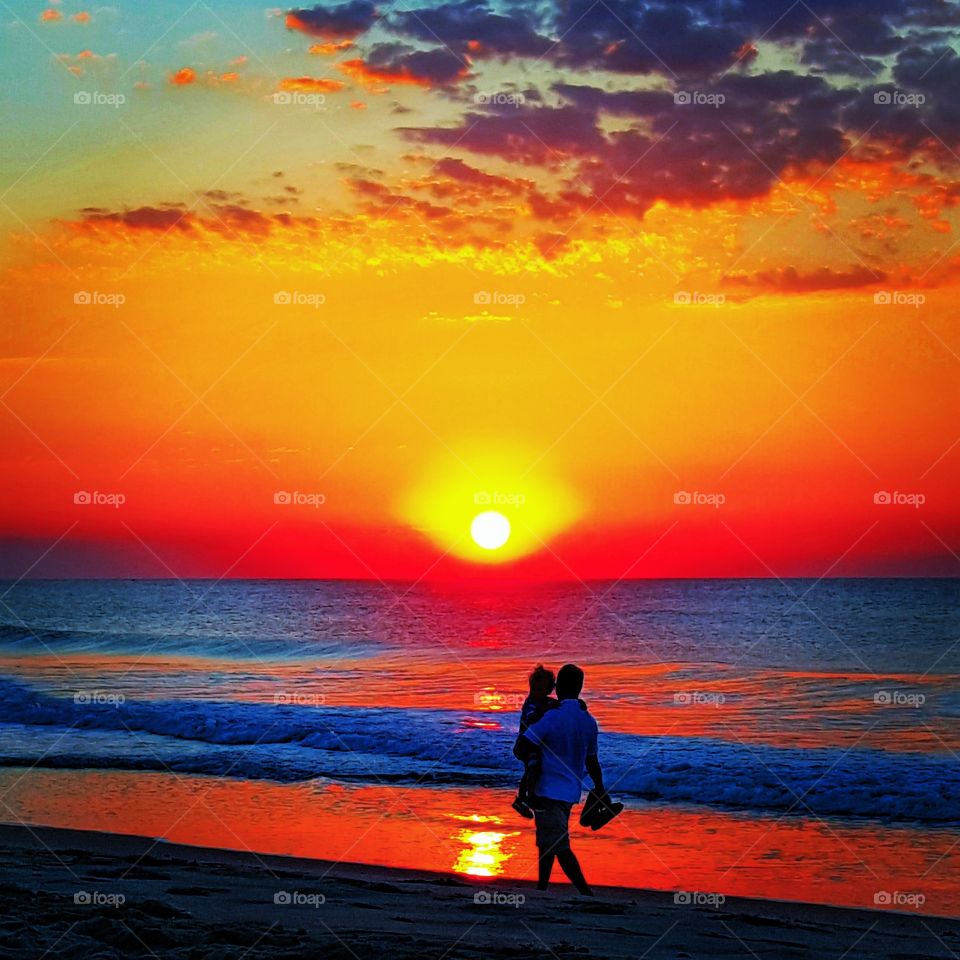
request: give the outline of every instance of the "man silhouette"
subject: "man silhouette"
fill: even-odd
[[[555,858],[580,895],[593,896],[569,842],[569,819],[572,806],[581,800],[584,774],[589,774],[598,793],[604,793],[602,772],[597,755],[598,726],[592,716],[580,707],[579,698],[584,683],[584,673],[577,665],[565,664],[557,674],[556,691],[560,706],[546,714],[522,734],[520,752],[540,748],[543,768],[533,789],[537,799],[533,802],[539,858],[538,889],[547,890]]]

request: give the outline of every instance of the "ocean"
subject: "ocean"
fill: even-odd
[[[426,584],[296,581],[81,581],[8,581],[0,594],[0,819],[154,835],[187,842],[438,869],[478,877],[518,877],[533,868],[530,826],[508,808],[520,771],[511,751],[528,672],[536,664],[578,663],[586,672],[585,700],[601,727],[600,754],[608,787],[628,808],[609,830],[582,834],[585,868],[602,882],[952,913],[960,906],[960,873],[953,847],[960,818],[960,584],[957,580],[700,580],[573,584]]]

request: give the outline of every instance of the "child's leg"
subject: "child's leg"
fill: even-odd
[[[528,800],[533,792],[535,791],[541,768],[541,759],[539,751],[527,757],[523,778],[525,794]]]
[[[528,778],[526,768],[519,782],[517,794],[519,799],[524,802],[527,800],[528,792]]]

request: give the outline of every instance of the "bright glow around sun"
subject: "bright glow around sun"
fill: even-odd
[[[463,440],[453,443],[423,465],[421,475],[407,487],[398,503],[398,514],[410,526],[428,536],[442,552],[479,564],[506,564],[544,549],[551,539],[571,525],[580,515],[580,504],[565,483],[552,472],[550,464],[537,449],[499,437],[495,441]]]
[[[471,535],[475,543],[482,548],[488,550],[496,550],[503,546],[510,537],[511,528],[509,520],[502,514],[496,511],[485,511],[474,517],[470,529]]]

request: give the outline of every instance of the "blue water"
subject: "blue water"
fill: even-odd
[[[319,777],[350,782],[511,787],[518,773],[510,751],[526,668],[541,659],[554,665],[574,659],[588,671],[587,698],[602,727],[601,752],[609,783],[627,802],[675,804],[766,813],[915,823],[934,828],[960,823],[960,582],[943,580],[873,581],[649,581],[619,584],[449,587],[291,581],[26,582],[0,586],[0,765],[87,769],[154,770],[288,782]],[[508,680],[493,684],[507,712],[491,715],[483,693],[506,669]]]

